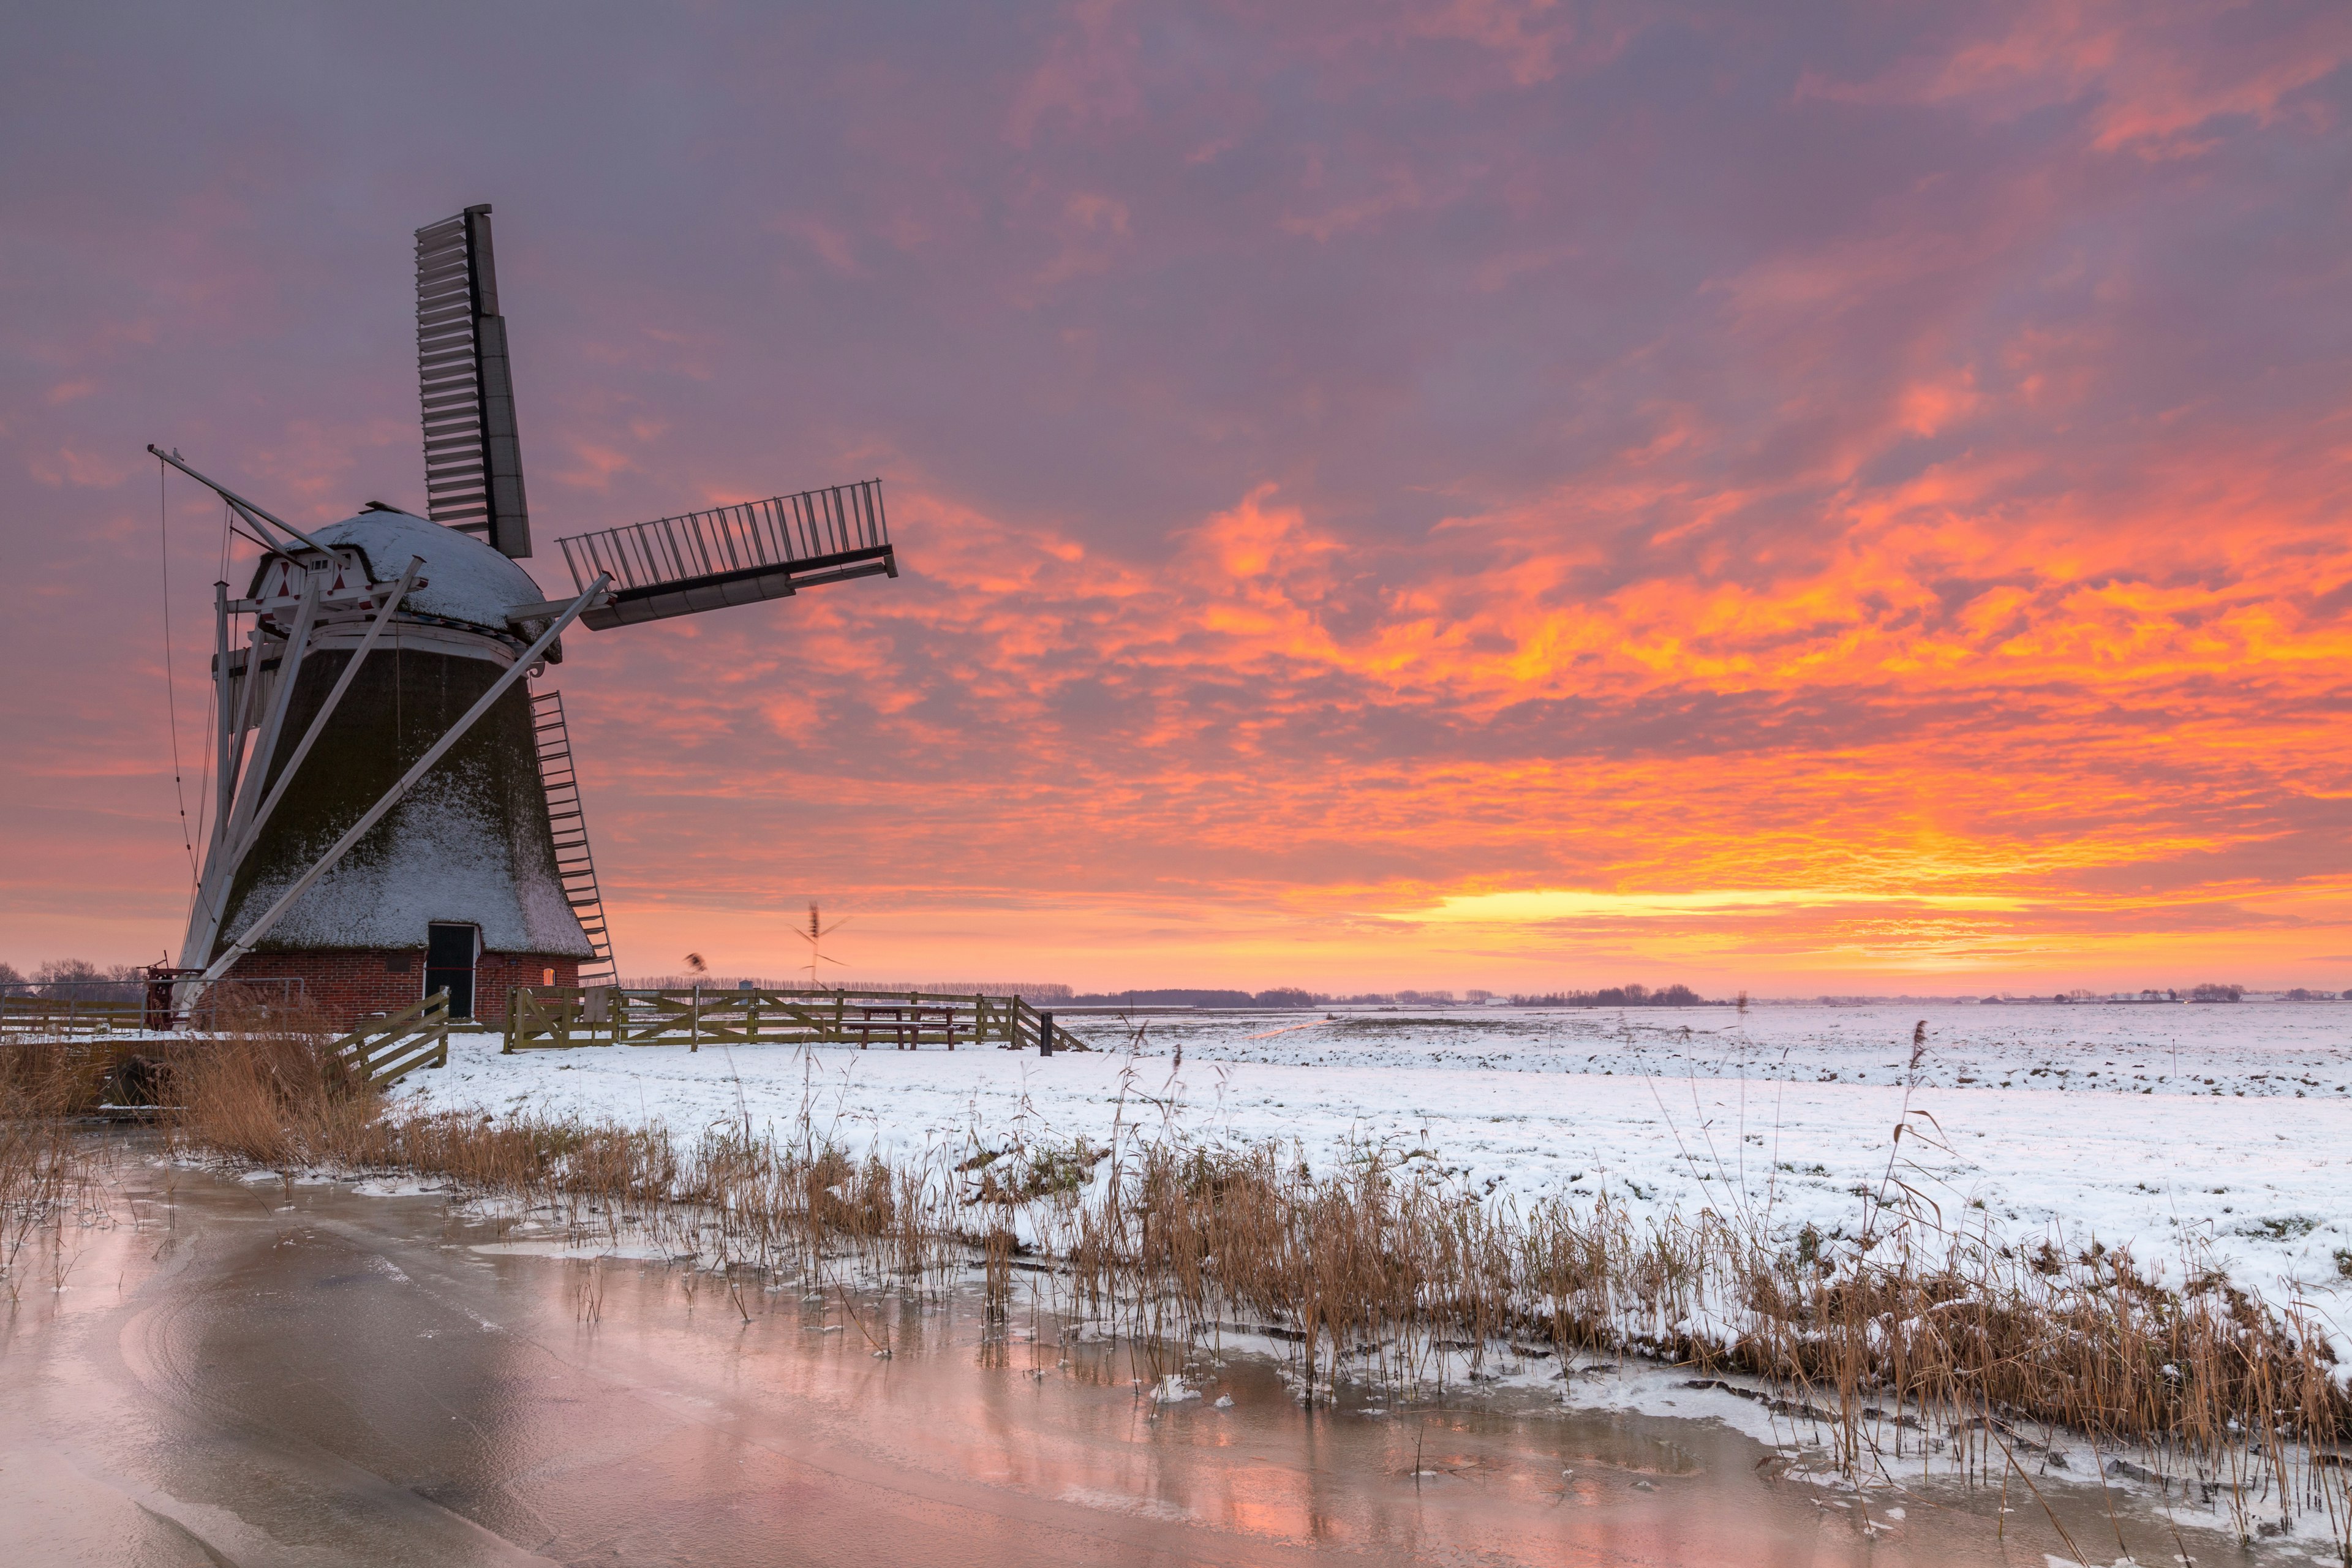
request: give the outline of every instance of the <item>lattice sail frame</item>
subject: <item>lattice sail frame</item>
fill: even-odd
[[[703,510],[559,540],[571,574],[582,589],[608,573],[614,584],[608,599],[581,616],[582,625],[599,629],[788,596],[807,586],[864,576],[898,574],[878,479]]]
[[[528,558],[531,553],[504,319],[499,310],[489,206],[482,204],[415,231],[417,268],[417,331],[428,514],[432,521],[482,536],[509,558]]]

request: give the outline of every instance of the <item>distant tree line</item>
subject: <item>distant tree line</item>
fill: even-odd
[[[1514,994],[1509,999],[1516,1005],[1540,1006],[1639,1007],[1675,1007],[1729,1005],[1701,996],[1685,984],[1675,984],[1656,990],[1637,984],[1590,991],[1575,991],[1538,994]]]
[[[2187,994],[2190,1002],[2216,1003],[2242,1001],[2249,988],[2240,984],[2196,984]],[[2296,987],[2281,993],[2281,998],[2287,1001],[2352,1000],[2352,989],[2340,992]]]
[[[1465,1000],[1475,1004],[1484,1004],[1493,994],[1484,991],[1471,991],[1459,997],[1452,989],[1438,990],[1402,990],[1391,993],[1366,993],[1352,994],[1335,994],[1318,998],[1321,1002],[1359,1005],[1452,1005]]]
[[[79,959],[47,962],[37,966],[29,977],[5,963],[0,963],[0,994],[52,996],[85,1001],[138,1002],[144,998],[145,972],[142,966],[132,964],[99,966]]]
[[[1457,995],[1453,990],[1404,990],[1390,993],[1338,994],[1313,992],[1302,988],[1283,987],[1256,992],[1239,990],[1189,988],[1156,988],[1075,994],[1067,998],[1068,1005],[1099,1006],[1183,1006],[1216,1008],[1301,1009],[1335,1005],[1448,1005],[1461,1003],[1484,1004],[1493,997],[1491,991],[1473,990]]]
[[[2250,994],[2249,988],[2238,984],[2203,983],[2187,989],[2147,988],[2135,993],[2122,992],[2108,994],[2078,989],[2052,995],[2045,1000],[2054,1003],[2100,1004],[2108,1002],[2233,1004],[2242,1002]],[[2294,1002],[2352,1000],[2352,992],[2297,987],[2277,993],[2277,999]],[[2002,994],[1975,997],[1959,997],[1952,1000],[1994,1005],[2013,1003],[2038,1004],[2046,999],[2038,995],[2017,996]],[[1823,996],[1822,1003],[1877,1000],[1864,997],[1840,998]]]
[[[1074,993],[1068,1000],[1074,1005],[1248,1007],[1258,1005],[1253,993],[1238,990],[1176,988],[1153,988],[1108,993]],[[1266,1005],[1286,1005],[1279,1002]],[[1268,992],[1269,996],[1284,994]]]
[[[1115,992],[1074,994],[1066,999],[1070,1005],[1113,1006],[1187,1006],[1207,1008],[1306,1008],[1322,1005],[1334,999],[1297,988],[1278,988],[1255,993],[1238,989],[1152,988]]]

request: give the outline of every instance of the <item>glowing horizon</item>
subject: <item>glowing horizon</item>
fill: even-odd
[[[2352,15],[2328,6],[1980,6],[1906,16],[1493,4],[1156,16],[1110,4],[1035,8],[1011,28],[960,16],[611,17],[556,38],[522,13],[490,17],[464,91],[422,22],[318,17],[299,48],[263,17],[158,21],[136,37],[69,14],[32,19],[8,75],[20,145],[0,247],[0,428],[16,605],[6,618],[0,961],[145,960],[176,942],[187,873],[171,777],[152,438],[302,521],[420,494],[407,284],[409,230],[470,200],[494,204],[534,526],[541,538],[880,472],[904,575],[757,607],[567,639],[563,689],[623,970],[791,973],[807,900],[850,918],[839,956],[856,972],[1129,985],[1537,990],[1684,981],[1711,994],[2352,984],[2346,662],[2352,651],[2344,148]],[[198,772],[217,512],[173,488],[169,564],[182,773]]]

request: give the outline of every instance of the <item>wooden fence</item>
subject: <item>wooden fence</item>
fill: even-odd
[[[63,983],[38,990],[11,989],[0,994],[0,1037],[25,1037],[50,1039],[177,1031],[208,1033],[221,1026],[259,1023],[301,1007],[305,990],[299,979],[272,977],[194,981],[175,973],[160,979],[125,982]],[[127,985],[142,990],[143,1000],[120,996]],[[193,999],[173,992],[193,988]]]
[[[52,1037],[138,1032],[145,1026],[142,1001],[100,1001],[61,996],[11,994],[0,997],[0,1034],[26,1034]]]
[[[351,1078],[373,1087],[386,1087],[422,1067],[446,1067],[450,994],[445,986],[398,1015],[368,1023],[334,1043],[330,1051]]]
[[[1021,998],[935,994],[704,988],[530,987],[509,992],[504,1051],[599,1046],[738,1046],[822,1044],[905,1048],[991,1046],[1010,1049],[1037,1047],[1047,1018]],[[1055,1046],[1075,1045],[1056,1029],[1052,1036]]]

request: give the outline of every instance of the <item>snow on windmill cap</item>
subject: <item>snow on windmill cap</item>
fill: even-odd
[[[510,613],[543,602],[545,593],[522,567],[479,539],[414,515],[394,510],[373,510],[310,532],[322,545],[355,547],[364,554],[371,574],[379,581],[396,580],[412,556],[424,559],[423,584],[409,595],[404,607],[415,614],[456,621],[507,636]]]

